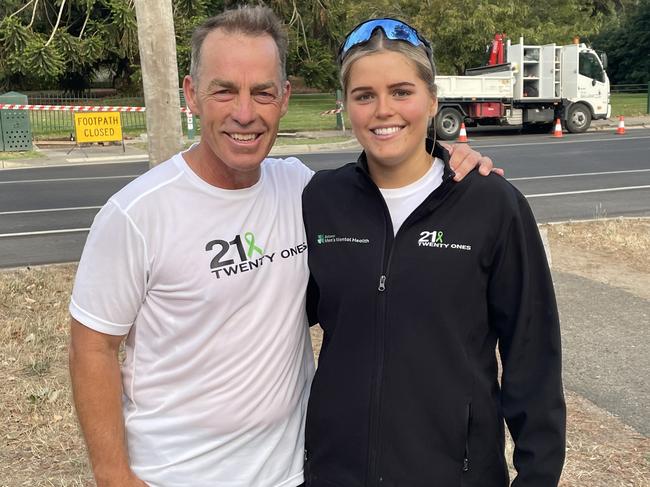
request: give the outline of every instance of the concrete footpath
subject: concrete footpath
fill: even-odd
[[[589,400],[600,408],[607,411],[646,436],[650,436],[650,382],[645,371],[650,370],[650,302],[623,289],[554,268],[553,256],[546,227],[541,226],[540,232],[552,274],[561,322],[564,387]]]
[[[76,147],[74,142],[66,141],[41,141],[34,144],[34,156],[9,157],[3,158],[6,153],[0,153],[0,169],[13,169],[20,168],[64,165],[127,162],[147,159],[148,155],[145,142],[139,139],[128,140],[124,145],[111,143],[106,145],[95,144]],[[280,134],[279,141],[294,137],[302,141],[298,144],[277,144],[272,148],[271,155],[280,157],[292,154],[300,154],[324,151],[338,151],[342,150],[357,151],[361,149],[358,143],[349,130],[345,132],[346,139],[342,141],[322,143],[318,141],[326,138],[339,137],[343,135],[341,131],[328,131],[302,132],[298,135]],[[593,121],[589,131],[615,130],[619,120],[613,117],[609,119]],[[626,128],[650,128],[650,115],[634,117],[626,117],[625,122]],[[470,132],[481,129],[469,128]]]
[[[588,399],[599,407],[612,413],[644,435],[650,437],[650,382],[647,377],[650,366],[650,302],[616,287],[572,274],[553,270],[553,277],[560,314],[563,346],[563,375],[565,388],[571,390]]]

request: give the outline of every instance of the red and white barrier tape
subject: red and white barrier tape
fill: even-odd
[[[146,107],[120,106],[82,106],[60,105],[31,105],[27,104],[23,105],[19,104],[0,104],[0,109],[5,110],[19,110],[42,111],[59,111],[82,112],[142,112],[146,111]],[[189,109],[185,107],[181,107],[180,111],[186,113],[190,113]]]
[[[335,109],[327,110],[321,113],[320,115],[327,115],[336,114],[340,113],[344,111],[343,108],[337,108]]]

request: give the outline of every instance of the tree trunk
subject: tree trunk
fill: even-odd
[[[171,0],[135,0],[140,58],[146,109],[148,149],[151,167],[168,159],[180,150],[182,145],[182,137],[178,72],[173,17]]]

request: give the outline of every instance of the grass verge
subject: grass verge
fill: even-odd
[[[14,160],[27,159],[32,159],[44,157],[44,155],[38,151],[33,150],[29,151],[4,152],[0,152],[0,161]]]
[[[635,116],[648,115],[648,94],[638,93],[617,93],[611,95],[612,115],[615,116]]]

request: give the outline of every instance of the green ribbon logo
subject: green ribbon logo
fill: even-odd
[[[248,245],[248,250],[247,255],[250,259],[251,258],[254,252],[258,252],[260,255],[264,255],[264,250],[261,248],[255,245],[255,237],[253,233],[251,232],[246,232],[245,234],[245,238],[246,242]]]
[[[436,236],[436,240],[435,243],[443,243],[443,232],[438,231]]]

